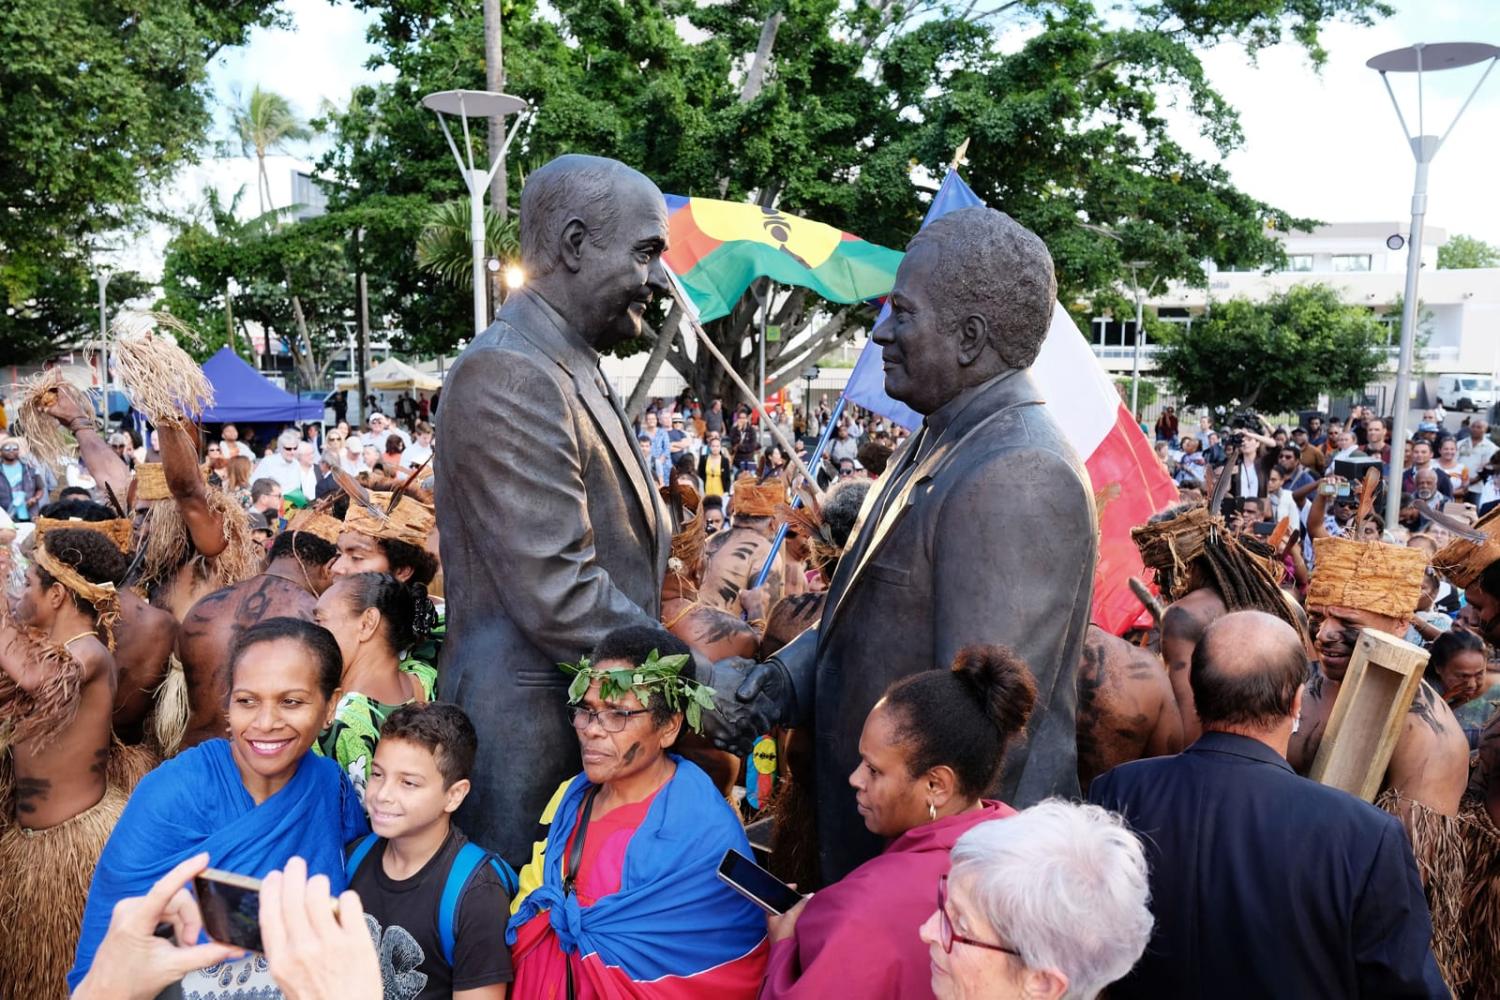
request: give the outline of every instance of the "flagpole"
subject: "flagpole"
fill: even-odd
[[[761,419],[774,438],[788,454],[788,458],[809,481],[814,480],[807,467],[796,454],[794,446],[766,412],[758,394],[752,391],[708,335],[699,318],[699,310],[686,291],[674,271],[663,265],[675,299],[681,304],[684,317],[703,345],[718,362],[737,387],[759,414]]]
[[[845,407],[847,399],[841,394],[822,433],[810,460],[811,466],[817,468],[831,440],[833,431]],[[779,528],[766,561],[752,585],[752,589],[761,587],[765,582],[788,532],[789,524],[783,522]],[[792,499],[791,506],[795,509],[802,505],[802,495],[799,491]],[[815,478],[809,482],[809,488],[816,492],[817,484]]]

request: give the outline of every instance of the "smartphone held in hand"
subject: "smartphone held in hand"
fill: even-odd
[[[261,881],[257,879],[209,868],[193,879],[205,933],[215,941],[258,952],[263,952],[259,915]]]
[[[768,913],[783,914],[795,907],[802,898],[798,892],[732,848],[726,852],[718,869],[717,877]]]

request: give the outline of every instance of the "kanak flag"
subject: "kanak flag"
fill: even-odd
[[[1086,465],[1096,496],[1100,498],[1098,560],[1094,577],[1092,621],[1113,634],[1122,634],[1145,614],[1129,585],[1131,575],[1149,579],[1129,531],[1177,499],[1177,488],[1158,461],[1150,444],[1061,303],[1054,307],[1050,330],[1031,372],[1046,401],[1049,412]],[[880,349],[871,342],[861,354],[844,393],[847,399],[914,430],[921,425],[921,415],[886,395]],[[929,209],[923,226],[956,209],[984,205],[953,168],[949,170]]]

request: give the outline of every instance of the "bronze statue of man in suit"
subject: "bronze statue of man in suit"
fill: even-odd
[[[441,659],[441,693],[467,710],[479,734],[479,756],[460,821],[471,838],[516,863],[528,855],[542,810],[559,783],[580,770],[578,744],[566,718],[566,677],[556,665],[585,655],[603,635],[626,624],[656,625],[671,535],[621,404],[599,371],[600,352],[638,334],[651,299],[668,291],[661,258],[668,241],[667,212],[662,194],[648,178],[614,160],[569,154],[555,159],[528,177],[520,207],[521,251],[528,284],[507,299],[496,322],[467,346],[445,381],[439,417],[436,502],[447,597],[447,635]]]
[[[848,778],[862,763],[857,744],[867,714],[891,682],[916,672],[947,668],[960,648],[973,643],[1004,644],[1023,656],[1036,678],[1037,700],[1026,735],[1008,754],[997,795],[1018,808],[1055,794],[1078,795],[1075,729],[1075,672],[1088,622],[1096,551],[1095,513],[1088,473],[1045,407],[1028,372],[1047,334],[1056,293],[1051,258],[1041,239],[998,211],[976,206],[948,214],[924,228],[910,243],[890,298],[891,313],[872,333],[883,355],[887,392],[925,416],[924,425],[893,455],[882,478],[866,499],[859,524],[834,574],[820,622],[738,683],[728,662],[715,666],[711,683],[720,691],[717,739],[731,744],[774,723],[814,726],[817,827],[822,876],[832,882],[879,851],[882,843],[861,824]]]

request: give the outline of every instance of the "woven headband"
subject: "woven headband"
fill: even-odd
[[[32,557],[34,561],[71,592],[89,601],[98,615],[98,624],[105,632],[108,647],[112,652],[115,648],[114,627],[120,618],[119,595],[113,583],[93,583],[82,577],[76,569],[60,561],[40,543],[35,546]]]

